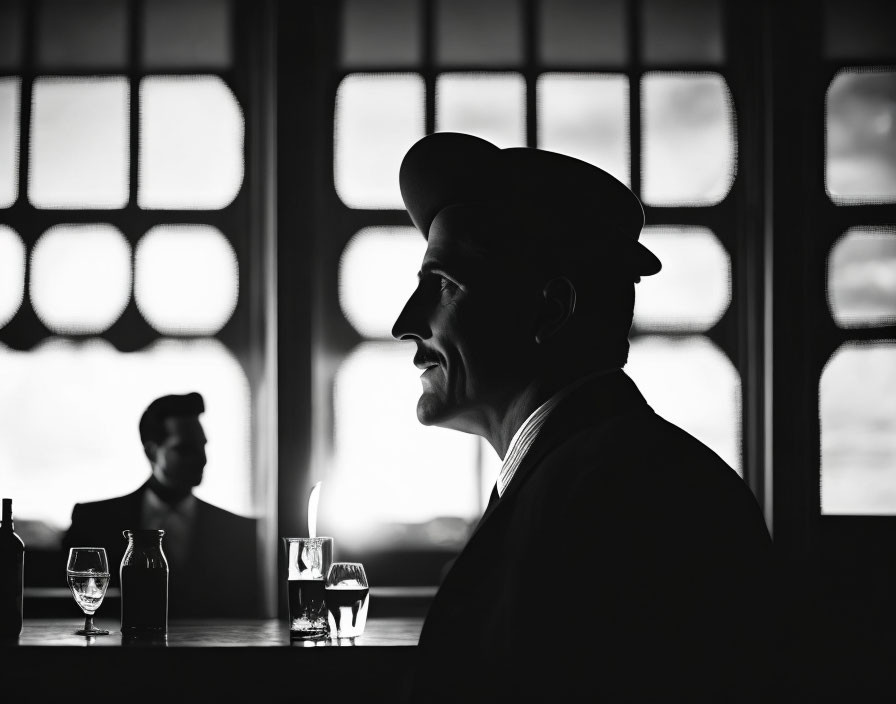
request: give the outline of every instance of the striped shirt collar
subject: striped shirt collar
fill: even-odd
[[[619,368],[612,368],[590,374],[575,381],[558,391],[545,402],[533,411],[518,429],[512,438],[503,462],[496,484],[498,495],[502,496],[524,458],[528,452],[549,415],[560,401],[584,384],[596,378],[617,370]]]

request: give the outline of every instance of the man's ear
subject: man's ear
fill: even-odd
[[[542,293],[545,302],[542,311],[539,316],[535,337],[536,343],[541,344],[560,330],[572,316],[575,310],[576,302],[576,290],[574,284],[567,278],[563,276],[558,276],[547,282]]]
[[[144,452],[148,460],[152,463],[156,460],[155,459],[156,453],[158,446],[155,442],[149,441],[145,441],[143,445]]]

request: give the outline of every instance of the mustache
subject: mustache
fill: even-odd
[[[414,354],[413,362],[416,367],[421,368],[435,364],[441,364],[440,356],[434,351],[419,346],[415,355]]]

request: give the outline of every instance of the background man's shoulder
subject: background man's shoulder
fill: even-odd
[[[250,530],[254,530],[257,520],[256,518],[252,517],[243,516],[228,510],[202,500],[197,497],[197,507],[201,515],[207,520],[237,529]]]

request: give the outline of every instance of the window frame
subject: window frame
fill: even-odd
[[[276,304],[274,246],[272,119],[276,112],[273,80],[256,81],[254,76],[273,76],[275,63],[268,39],[273,35],[273,0],[254,3],[229,0],[232,61],[229,68],[147,69],[141,63],[143,12],[146,0],[129,0],[125,5],[127,55],[123,66],[115,69],[77,68],[41,70],[36,59],[39,6],[38,2],[20,2],[22,47],[18,67],[0,70],[0,76],[16,76],[21,79],[16,200],[7,208],[0,209],[0,221],[14,229],[25,245],[26,264],[23,301],[13,318],[0,329],[0,342],[17,351],[29,351],[46,338],[57,336],[78,341],[96,337],[109,341],[119,352],[135,352],[160,339],[217,339],[232,353],[244,371],[250,390],[249,402],[251,482],[258,514],[258,538],[263,592],[261,614],[275,615],[274,543],[277,527],[274,507],[277,471],[276,432],[276,395],[268,391],[277,387],[275,322]],[[35,313],[29,297],[31,252],[42,234],[56,224],[107,223],[121,231],[134,253],[141,237],[154,226],[202,224],[216,227],[232,246],[238,262],[238,297],[235,310],[224,326],[214,335],[167,335],[155,331],[138,311],[132,285],[127,306],[118,320],[103,333],[57,335],[47,330]],[[244,118],[243,181],[232,202],[221,209],[143,209],[137,205],[140,127],[139,88],[143,78],[153,76],[186,76],[217,75],[232,92]],[[40,76],[124,77],[129,87],[128,128],[128,200],[123,208],[37,208],[28,199],[33,82]],[[32,574],[51,574],[60,559],[56,551],[39,550],[31,553]],[[42,589],[25,589],[37,613],[54,607],[40,604]]]

